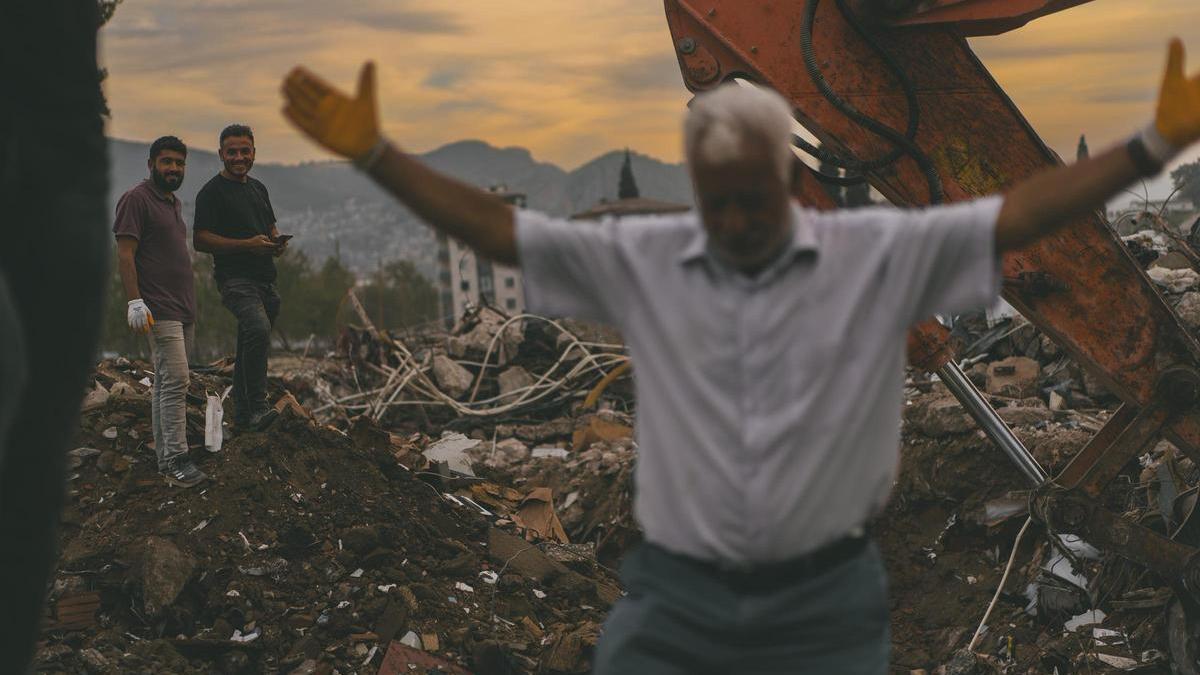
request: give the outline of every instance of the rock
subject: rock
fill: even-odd
[[[97,468],[106,473],[110,474],[121,473],[128,470],[130,466],[130,462],[128,458],[115,452],[110,450],[101,452],[98,456],[96,462]]]
[[[1011,427],[1032,427],[1049,421],[1052,417],[1052,413],[1047,407],[1019,406],[1011,406],[997,409],[997,414]]]
[[[495,429],[498,437],[505,438],[515,437],[528,443],[539,443],[572,436],[576,426],[572,419],[566,417],[535,425],[497,425]]]
[[[1172,293],[1180,293],[1196,289],[1200,284],[1200,276],[1193,269],[1169,269],[1161,267],[1151,267],[1146,273],[1154,283]]]
[[[514,366],[502,372],[498,377],[498,382],[500,395],[504,396],[518,390],[525,389],[534,385],[535,379],[523,368],[518,366]]]
[[[81,447],[68,452],[68,462],[69,468],[73,470],[80,467],[87,459],[100,455],[101,451],[93,448]]]
[[[1172,251],[1158,257],[1152,264],[1151,267],[1156,268],[1164,268],[1170,270],[1183,270],[1192,268],[1190,260],[1183,254],[1177,251]]]
[[[470,372],[447,356],[439,354],[434,357],[433,364],[433,373],[435,381],[443,392],[456,399],[462,396],[471,389],[473,382],[473,377]]]
[[[1067,403],[1065,398],[1056,391],[1051,391],[1049,395],[1049,409],[1052,411],[1060,411],[1067,408]]]
[[[107,402],[110,396],[109,391],[97,382],[94,388],[89,390],[85,396],[82,405],[82,411],[86,412],[103,407]]]
[[[1062,351],[1058,344],[1047,336],[1043,335],[1041,337],[1041,348],[1040,350],[1042,358],[1048,361],[1058,358]]]
[[[981,675],[987,671],[981,663],[979,657],[967,649],[962,649],[955,653],[950,662],[944,666],[944,671],[946,675]]]
[[[110,668],[110,664],[107,658],[102,655],[99,651],[93,648],[81,649],[79,655],[80,659],[89,673],[104,673]]]
[[[586,342],[614,345],[624,345],[623,339],[620,333],[614,328],[603,324],[575,319],[565,318],[558,322],[581,341]],[[560,351],[570,340],[569,336],[560,333],[559,337],[556,342]]]
[[[144,610],[149,616],[156,616],[166,608],[173,604],[191,577],[196,565],[195,559],[183,552],[168,540],[154,536],[145,538],[141,570]]]
[[[490,442],[482,442],[467,452],[473,462],[485,465],[490,468],[503,470],[511,467],[515,464],[525,461],[530,457],[529,447],[519,440],[514,438],[508,438],[496,442],[494,447]]]
[[[114,384],[109,391],[110,396],[120,398],[145,398],[146,394],[137,390],[137,389],[128,383],[119,381]]]
[[[342,542],[345,547],[357,553],[364,555],[376,548],[379,542],[379,535],[377,529],[372,526],[356,526],[343,531],[340,536]]]
[[[380,644],[388,644],[405,626],[409,618],[410,613],[407,604],[402,600],[391,600],[376,622],[373,631],[378,637]]]
[[[975,424],[956,399],[949,395],[921,397],[905,408],[904,419],[912,429],[926,436],[937,438],[949,435],[967,433],[972,431],[976,428]]]
[[[1039,393],[1039,386],[1041,375],[1041,367],[1036,360],[1026,357],[1011,357],[990,364],[988,368],[986,389],[988,394],[1016,398],[1025,398],[1035,396]]]
[[[1183,294],[1179,299],[1174,308],[1176,313],[1187,328],[1194,333],[1200,333],[1200,292],[1192,291]]]
[[[474,327],[465,333],[448,338],[447,343],[447,351],[453,356],[460,358],[470,355],[482,359],[491,347],[488,364],[503,366],[515,357],[524,338],[524,327],[522,322],[517,321],[508,325],[500,339],[492,341],[501,326],[508,319],[496,311],[482,307],[475,318],[478,322]]]
[[[590,658],[599,638],[600,626],[591,622],[585,622],[576,629],[559,637],[543,657],[540,672],[553,673],[585,673],[589,671]]]
[[[318,665],[316,660],[312,659],[307,659],[300,664],[288,673],[288,675],[316,675]]]

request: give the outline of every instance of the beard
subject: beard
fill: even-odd
[[[152,168],[151,171],[151,176],[154,183],[159,189],[165,192],[173,192],[181,186],[183,181],[183,174],[164,175],[157,170]]]

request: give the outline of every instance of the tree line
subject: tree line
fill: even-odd
[[[308,347],[311,354],[319,354],[332,346],[341,328],[348,323],[359,323],[354,311],[344,300],[352,288],[375,324],[384,329],[401,329],[436,320],[439,312],[437,289],[409,260],[398,260],[385,264],[361,280],[334,255],[318,266],[301,251],[293,250],[276,260],[278,276],[276,284],[283,303],[274,331],[276,345],[287,350],[302,350]],[[212,258],[198,255],[193,264],[197,310],[194,357],[202,362],[234,353],[236,345],[236,321],[224,307],[212,275]],[[123,310],[126,300],[114,260],[108,288],[102,351],[138,358],[149,358],[147,338],[130,333]]]

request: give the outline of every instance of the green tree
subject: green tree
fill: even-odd
[[[370,282],[362,288],[359,297],[372,320],[381,329],[405,328],[435,320],[438,316],[438,293],[432,283],[422,275],[410,261],[398,260],[387,264],[372,276]]]
[[[291,346],[293,340],[305,340],[310,336],[331,341],[337,334],[337,310],[342,299],[355,282],[354,274],[345,267],[337,257],[328,257],[319,270],[314,270],[310,260],[300,250],[288,254],[277,260],[278,277],[276,282],[283,304],[280,316],[276,323],[276,331],[286,346]]]
[[[1188,200],[1194,205],[1200,207],[1200,161],[1182,165],[1171,172],[1170,176],[1180,198]]]

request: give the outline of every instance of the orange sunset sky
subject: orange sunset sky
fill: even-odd
[[[255,127],[260,161],[294,162],[328,157],[293,131],[280,116],[279,80],[293,64],[304,63],[340,85],[349,86],[360,62],[371,57],[380,65],[381,106],[386,131],[406,148],[421,152],[458,139],[477,138],[499,146],[529,147],[535,158],[571,169],[605,151],[626,146],[666,161],[680,161],[679,119],[688,95],[681,83],[660,0],[456,0],[369,0],[350,2],[318,0],[125,0],[101,36],[101,58],[111,73],[105,87],[113,113],[108,132],[113,137],[143,140],[173,132],[194,147],[213,148],[222,125],[241,120]],[[1189,71],[1200,72],[1200,3],[1195,0],[1096,0],[999,37],[972,39],[977,53],[1048,143],[1064,157],[1073,157],[1079,133],[1086,132],[1093,149],[1118,140],[1149,120],[1170,34],[1180,35],[1190,48]]]

